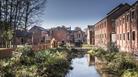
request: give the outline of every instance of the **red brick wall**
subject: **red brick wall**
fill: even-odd
[[[137,11],[138,7],[137,6],[133,6],[133,8],[131,8],[131,9],[127,11],[122,15],[118,18],[116,20],[116,32],[117,40],[117,44],[120,49],[120,50],[125,51],[131,52],[138,51],[138,9]]]
[[[59,42],[65,41],[66,43],[69,39],[68,38],[68,31],[64,29],[60,28],[62,29],[54,29],[52,34],[52,38],[53,37]]]
[[[129,9],[129,6],[127,5],[122,6],[124,7],[118,8],[120,9],[113,11],[115,12],[108,13],[106,17],[100,21],[95,25],[95,45],[101,47],[105,47],[106,48],[108,44],[108,43],[112,42],[112,36],[111,36],[114,32],[115,34],[115,19],[119,17],[121,15],[127,10]]]
[[[41,36],[41,31],[34,31],[32,37],[32,42],[35,46],[36,45],[41,43],[41,38],[42,34]]]
[[[107,19],[106,18],[104,19],[95,25],[95,44],[96,46],[105,47],[107,44],[108,37],[107,39],[108,32]]]

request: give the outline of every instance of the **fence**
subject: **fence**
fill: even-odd
[[[12,51],[16,50],[12,48],[1,48],[0,51],[0,58],[11,57],[12,55]]]
[[[51,48],[51,44],[40,44],[38,45],[32,45],[32,50],[36,51],[40,50],[44,50],[50,48]]]

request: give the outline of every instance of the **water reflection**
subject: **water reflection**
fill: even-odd
[[[95,67],[94,64],[93,66],[94,62],[91,58],[90,60],[90,56],[88,55],[83,56],[85,57],[80,58],[76,58],[72,60],[72,64],[73,70],[72,70],[68,73],[66,77],[100,77],[99,73],[97,72]]]

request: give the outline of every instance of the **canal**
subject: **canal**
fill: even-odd
[[[91,63],[91,60],[88,54],[87,54],[82,57],[78,57],[73,59],[72,61],[72,65],[70,65],[74,68],[71,70],[70,70],[66,77],[101,77],[99,73],[97,71],[93,63],[92,61]]]

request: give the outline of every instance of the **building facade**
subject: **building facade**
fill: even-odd
[[[49,35],[48,30],[47,30],[43,28],[38,26],[35,26],[33,27],[28,31],[32,33],[32,44],[34,45],[43,44],[50,43],[48,42],[52,39],[51,38]]]
[[[121,51],[130,52],[135,54],[136,53],[137,55],[138,51],[138,1],[136,1],[133,5],[125,4],[121,4],[115,8],[110,12],[108,13],[106,17],[97,23],[95,25],[95,45],[99,47],[107,47],[108,43],[113,42],[115,43],[120,50]]]
[[[125,12],[119,17],[115,20],[116,26],[116,34],[117,44],[118,48],[122,51],[125,51],[130,52],[130,51],[134,53],[134,52],[138,51],[138,1],[134,4],[133,4],[129,10]]]
[[[109,12],[106,17],[102,19],[102,20],[95,24],[95,45],[99,47],[107,48],[108,44],[112,42],[115,42],[116,38],[115,40],[115,19],[121,15],[130,8],[130,5],[128,4],[121,4],[119,5]]]
[[[87,32],[86,30],[87,34],[87,44],[91,45],[95,45],[95,26],[93,25],[88,25]]]
[[[105,18],[103,19],[95,25],[95,46],[100,47],[105,47],[107,45],[109,38],[107,37],[108,35],[108,27],[111,27],[107,25],[107,18]]]
[[[26,44],[31,45],[32,43],[32,33],[25,31],[20,30],[16,30],[16,43],[15,41],[16,45],[22,45]]]
[[[81,28],[78,27],[77,26],[73,32],[74,42],[85,42],[85,37],[86,39],[85,35],[85,32],[82,31]]]
[[[69,32],[70,33],[69,31],[72,29],[70,28],[68,28],[64,26],[60,27],[58,27],[50,29],[50,35],[53,39],[54,37],[56,41],[57,40],[59,42],[65,41],[63,42],[69,42],[70,38],[69,40],[70,36]]]

